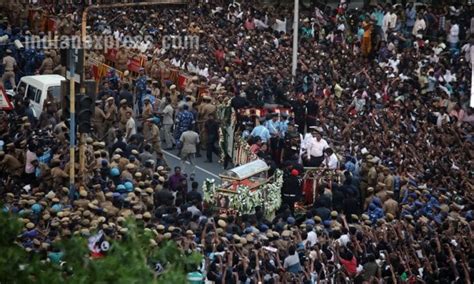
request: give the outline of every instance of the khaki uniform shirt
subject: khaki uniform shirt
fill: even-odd
[[[383,204],[383,209],[385,213],[385,214],[389,213],[393,215],[395,217],[397,217],[399,208],[398,207],[398,202],[391,198],[388,198]]]
[[[129,162],[129,160],[125,158],[120,158],[118,164],[118,166],[121,171],[125,170],[126,166]]]
[[[94,117],[93,115],[92,119],[92,123],[95,125],[100,125],[104,123],[106,116],[102,109],[99,107],[95,107]]]
[[[151,104],[145,104],[142,115],[144,120],[145,120],[149,118],[153,117],[153,109]]]
[[[21,163],[17,158],[12,155],[6,153],[2,161],[0,161],[0,166],[4,166],[6,170],[9,174],[16,175],[21,175],[23,167]]]
[[[120,123],[125,125],[126,124],[128,120],[126,116],[128,111],[131,111],[133,114],[133,110],[129,107],[121,107],[119,111],[119,119]]]
[[[382,203],[386,201],[388,197],[387,195],[387,191],[385,190],[386,189],[382,190],[376,193],[376,195],[379,199],[380,197],[380,199]]]
[[[105,119],[108,121],[115,122],[116,118],[118,114],[118,111],[116,106],[114,104],[106,106],[106,115]]]
[[[122,180],[133,180],[133,175],[127,170],[126,170],[122,172],[121,177]]]
[[[123,51],[119,51],[116,56],[116,61],[118,69],[120,69],[120,71],[123,71],[127,69],[127,67],[128,57],[129,57],[127,52]]]
[[[207,121],[208,120],[210,115],[215,113],[217,110],[216,106],[212,104],[208,103],[204,105],[203,105],[201,109],[201,118],[205,121]]]
[[[377,174],[376,170],[374,166],[373,166],[369,169],[368,176],[368,186],[373,186],[374,188],[377,183]]]
[[[143,128],[143,132],[145,140],[150,143],[155,144],[160,142],[160,134],[158,126],[157,126],[154,124],[153,123],[150,127],[146,126]]]
[[[4,57],[3,60],[2,64],[4,65],[4,71],[7,72],[7,71],[10,72],[14,71],[15,68],[17,64],[15,59],[11,56],[8,55]]]
[[[59,167],[55,167],[51,169],[51,174],[54,182],[54,186],[57,187],[59,187],[59,185],[63,185],[63,184],[69,177],[67,173]]]
[[[385,178],[384,183],[388,191],[393,191],[394,183],[394,179],[392,175],[390,174]]]
[[[39,69],[39,72],[43,74],[51,74],[53,73],[54,63],[52,59],[53,58],[47,57],[43,60],[42,64]]]
[[[180,138],[180,139],[183,144],[183,146],[181,152],[183,154],[189,154],[196,153],[196,147],[199,142],[199,136],[196,132],[192,131],[185,131]]]

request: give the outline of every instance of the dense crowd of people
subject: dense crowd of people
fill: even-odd
[[[87,237],[101,229],[108,240],[126,237],[125,219],[130,217],[156,234],[155,243],[173,239],[185,250],[200,251],[205,257],[205,264],[200,269],[203,278],[216,283],[374,283],[472,283],[474,269],[473,156],[473,110],[469,103],[473,49],[472,5],[378,5],[355,9],[341,5],[337,9],[315,6],[300,13],[298,69],[293,81],[291,75],[292,7],[259,5],[250,0],[235,4],[208,1],[183,8],[134,8],[99,10],[90,13],[88,32],[97,35],[110,34],[119,42],[128,41],[127,35],[151,36],[155,41],[128,42],[134,48],[120,48],[113,69],[101,82],[92,123],[94,130],[86,142],[86,169],[77,179],[85,181],[73,190],[69,187],[69,169],[80,165],[69,163],[68,131],[54,98],[48,97],[42,114],[36,118],[29,101],[19,88],[13,99],[15,110],[1,113],[0,141],[0,194],[4,212],[16,213],[26,225],[17,242],[30,251],[57,253],[55,241],[77,234]],[[270,221],[262,207],[255,208],[255,213],[239,216],[221,215],[205,204],[192,167],[169,167],[161,149],[178,151],[182,161],[191,161],[205,149],[209,163],[219,151],[219,109],[228,105],[238,113],[236,133],[249,142],[250,151],[276,168],[283,169],[282,207]],[[23,49],[13,43],[41,33],[37,25],[7,13],[0,26],[3,83],[8,88],[14,87],[22,75],[64,73],[59,50]],[[304,167],[318,167],[336,172],[331,179],[323,179],[313,200],[302,214],[294,205],[304,199],[303,181]],[[78,33],[80,17],[63,7],[48,6],[49,10],[59,15],[58,33],[63,36]],[[199,35],[199,48],[165,48],[161,39],[167,35]],[[166,72],[171,67],[191,73],[191,81],[180,91]],[[141,54],[149,59],[135,78],[126,70],[130,54]],[[239,111],[248,107],[266,109],[266,116],[246,115]],[[90,50],[88,57],[105,62],[104,50]],[[276,106],[291,110],[280,114],[271,110]]]

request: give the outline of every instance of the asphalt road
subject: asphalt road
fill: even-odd
[[[213,163],[205,163],[206,158],[205,155],[205,151],[201,150],[202,157],[195,159],[195,179],[199,184],[199,189],[201,189],[203,182],[207,179],[215,179],[216,183],[220,183],[219,174],[223,172],[224,170],[222,165],[218,163],[219,159],[220,158],[213,154]],[[178,154],[178,150],[167,151],[163,150],[169,166],[171,169],[170,175],[174,172],[174,167],[178,166],[182,167],[181,160],[177,155]],[[190,171],[190,165],[189,162],[186,166],[186,170]],[[186,172],[189,178],[190,173]]]

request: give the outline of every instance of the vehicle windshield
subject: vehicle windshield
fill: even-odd
[[[60,86],[52,86],[48,88],[48,93],[52,93],[53,97],[54,97],[55,101],[59,101],[60,99]]]

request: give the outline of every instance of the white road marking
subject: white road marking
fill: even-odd
[[[220,179],[221,178],[217,175],[199,166],[195,165],[195,168],[209,175],[218,179]],[[165,153],[165,154],[171,157],[180,161],[181,161],[181,158],[167,151],[163,150],[161,151]],[[187,160],[185,163],[190,165],[190,164]]]

